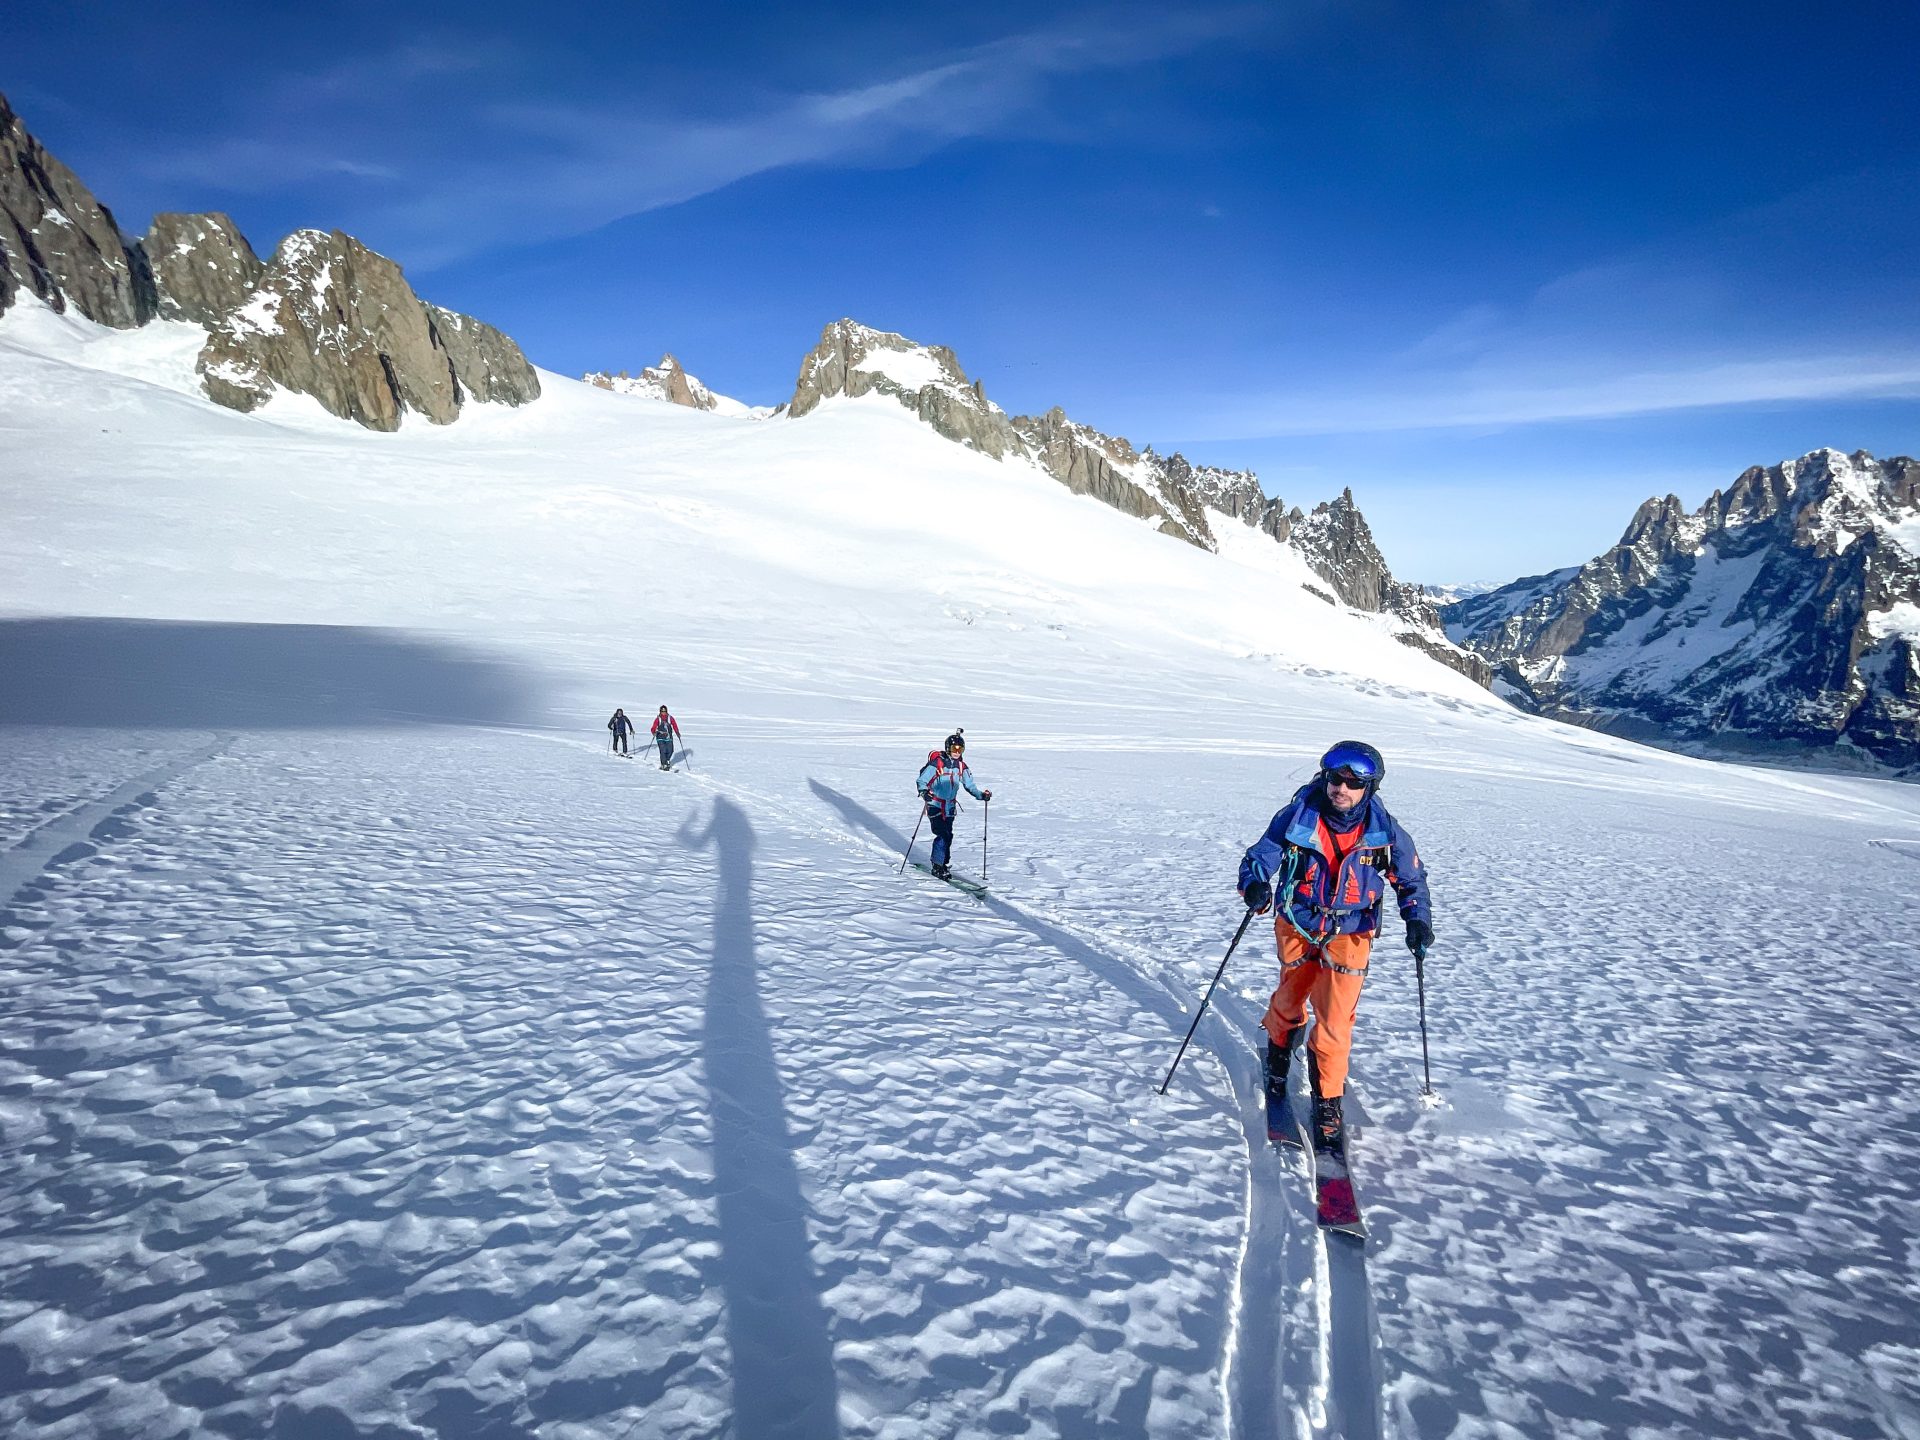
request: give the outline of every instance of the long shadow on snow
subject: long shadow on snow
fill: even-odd
[[[1124,994],[1142,1008],[1184,1031],[1188,1018],[1178,998],[1142,976],[1124,961],[1105,953],[1077,937],[989,894],[982,902],[990,912],[1022,928],[1083,966]],[[810,778],[808,784],[815,795],[838,812],[850,827],[867,832],[897,854],[905,852],[910,839],[852,799]]]
[[[811,1266],[806,1226],[808,1212],[793,1159],[770,1031],[758,988],[752,890],[755,834],[743,809],[720,797],[704,833],[684,826],[677,838],[683,846],[716,849],[720,871],[714,909],[714,954],[706,998],[702,1051],[709,1088],[723,1284],[732,1364],[733,1434],[743,1440],[768,1436],[837,1437],[837,1383],[820,1278]]]
[[[535,698],[541,677],[515,662],[437,638],[372,627],[163,621],[115,618],[55,617],[0,621],[0,724],[201,729],[374,726],[420,721],[449,724],[514,723],[538,718]]]

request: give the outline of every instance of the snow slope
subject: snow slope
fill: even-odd
[[[1273,544],[1211,556],[932,435],[890,401],[830,401],[803,421],[760,423],[629,401],[547,375],[537,404],[374,436],[292,400],[240,417],[168,388],[150,336],[76,331],[22,306],[0,330],[0,723],[0,972],[10,1015],[0,1071],[0,1427],[33,1436],[1904,1435],[1919,1433],[1920,1132],[1910,917],[1920,892],[1920,798],[1910,786],[1714,765],[1527,718],[1299,587],[1306,573]],[[1239,917],[1233,863],[1327,743],[1354,733],[1388,754],[1387,797],[1430,863],[1441,942],[1426,967],[1437,1110],[1425,1110],[1411,966],[1390,932],[1360,1016],[1355,1163],[1376,1236],[1365,1250],[1323,1243],[1254,1106],[1254,1023],[1273,976],[1271,941],[1251,930],[1166,1097],[1154,1091]],[[962,816],[957,861],[994,888],[985,904],[896,867],[914,824],[912,772],[955,723],[996,803]],[[675,773],[604,754],[608,712],[677,712],[689,749]]]

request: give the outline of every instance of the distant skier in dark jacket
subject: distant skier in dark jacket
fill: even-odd
[[[623,708],[617,708],[606,727],[612,732],[612,748],[615,754],[629,755],[628,738],[634,730],[633,722],[625,714]]]
[[[957,798],[961,786],[983,803],[991,801],[992,791],[978,789],[963,757],[965,746],[963,731],[957,729],[944,743],[940,750],[930,752],[916,782],[917,791],[923,798],[934,835],[931,858],[932,873],[943,879],[950,877],[950,859],[954,822],[958,811]]]
[[[1308,1051],[1316,1140],[1335,1147],[1344,1139],[1342,1104],[1355,1016],[1387,886],[1394,890],[1409,949],[1423,954],[1434,938],[1426,873],[1412,839],[1375,796],[1384,775],[1384,761],[1374,746],[1344,740],[1323,755],[1315,780],[1299,789],[1241,860],[1238,882],[1246,905],[1261,914],[1278,900],[1275,928],[1282,975],[1263,1022],[1268,1035],[1267,1084],[1283,1093],[1291,1057],[1305,1029],[1309,1004],[1316,1019]]]
[[[680,734],[677,722],[671,715],[666,705],[662,705],[650,728],[652,736],[659,750],[660,768],[664,770],[670,769],[675,746]]]

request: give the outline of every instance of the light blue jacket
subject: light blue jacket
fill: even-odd
[[[927,796],[929,813],[945,818],[957,812],[957,796],[962,785],[977,799],[984,799],[982,792],[976,786],[964,758],[950,760],[940,751],[933,751],[917,777],[916,788]]]

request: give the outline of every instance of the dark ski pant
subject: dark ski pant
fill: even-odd
[[[673,750],[673,742],[671,738],[664,738],[657,741],[661,765],[663,769],[670,768]]]
[[[615,753],[628,754],[628,745],[626,732],[614,731],[612,737],[612,746]]]
[[[955,819],[955,812],[942,813],[939,809],[930,808],[928,814],[934,839],[932,843],[931,864],[937,867],[949,864]]]

